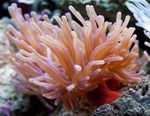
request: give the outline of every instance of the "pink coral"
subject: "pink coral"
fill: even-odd
[[[31,12],[31,14],[22,16],[21,9],[17,8],[16,4],[12,4],[9,8],[9,11],[12,18],[16,25],[16,28],[10,25],[9,24],[8,29],[4,36],[7,39],[17,47],[14,51],[10,46],[10,53],[4,55],[12,64],[15,68],[19,75],[20,90],[29,94],[42,95],[49,99],[55,99],[55,102],[63,101],[63,102],[68,109],[72,109],[73,107],[78,105],[80,97],[86,98],[94,104],[98,105],[106,103],[110,103],[114,100],[120,95],[117,91],[119,88],[121,83],[130,83],[139,81],[141,78],[141,73],[139,73],[139,69],[141,65],[138,61],[138,46],[136,42],[134,42],[136,37],[133,33],[135,29],[131,27],[127,28],[130,17],[126,16],[124,23],[121,19],[121,15],[120,11],[117,15],[116,22],[112,24],[105,21],[103,16],[96,14],[93,6],[89,5],[86,6],[87,15],[90,19],[86,20],[70,5],[69,9],[80,22],[82,24],[78,24],[75,20],[74,21],[69,13],[68,13],[60,18],[58,17],[55,18],[58,24],[59,25],[54,25],[50,23],[47,16],[43,16],[43,21],[39,20],[35,12]],[[131,44],[133,46],[131,49]]]

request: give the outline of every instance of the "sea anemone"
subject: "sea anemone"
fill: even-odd
[[[141,79],[141,74],[139,71],[142,59],[138,60],[138,47],[137,42],[135,42],[136,37],[133,33],[135,29],[132,27],[128,28],[127,25],[129,21],[130,17],[126,15],[125,21],[121,21],[121,13],[117,12],[116,22],[113,24],[105,21],[103,16],[97,15],[92,5],[87,5],[86,9],[89,19],[85,20],[78,11],[77,11],[71,6],[68,7],[78,21],[73,20],[70,13],[66,13],[65,16],[55,18],[58,25],[53,25],[45,14],[40,20],[35,12],[28,14],[22,15],[21,10],[16,4],[12,4],[9,8],[10,14],[16,26],[9,25],[7,31],[4,35],[6,41],[6,45],[9,49],[11,53],[3,53],[3,55],[14,67],[18,73],[18,80],[17,87],[25,93],[37,95],[41,95],[49,99],[55,99],[55,103],[62,101],[68,110],[72,110],[75,106],[79,106],[79,102],[82,98],[86,99],[95,105],[99,105],[111,102],[121,95],[117,92],[121,84],[125,84],[137,82]],[[14,45],[16,47],[10,47]]]
[[[142,53],[146,56],[146,57],[148,61],[150,61],[150,57],[146,50]],[[146,41],[143,43],[150,48],[150,42]],[[150,34],[149,37],[150,39]]]
[[[150,10],[150,4],[145,0],[128,0],[126,3],[126,4],[128,8],[133,14],[135,18],[138,22],[137,21],[136,25],[143,28],[144,30],[145,35],[149,38],[150,38],[150,12],[149,14]],[[146,51],[143,52],[145,56],[146,56],[149,61],[150,59],[150,57]],[[150,47],[150,43],[146,41],[145,44],[146,46]]]
[[[144,30],[145,36],[146,34],[149,38],[150,32],[150,12],[149,14],[150,10],[150,4],[145,0],[127,0],[126,5],[131,12],[133,13],[134,17],[137,21],[136,25],[143,28]]]

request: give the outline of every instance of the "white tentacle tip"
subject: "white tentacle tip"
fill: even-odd
[[[75,63],[74,67],[76,71],[82,71],[82,67],[80,65],[76,64]]]
[[[69,85],[65,88],[69,91],[71,91],[75,88],[75,84],[70,84],[72,85]]]

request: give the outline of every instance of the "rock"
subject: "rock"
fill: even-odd
[[[94,110],[93,115],[94,116],[126,116],[150,116],[150,95],[149,97],[150,89],[150,85],[149,87],[150,80],[148,76],[138,84],[132,85],[133,86],[128,86],[128,89],[121,89],[127,91],[123,91],[123,93],[121,97],[116,100],[111,104],[106,104],[101,106]]]
[[[148,96],[146,96],[142,98],[139,102],[145,109],[145,114],[148,116],[150,116],[150,97]]]
[[[106,105],[102,105],[102,107],[97,108],[94,112],[93,116],[115,116],[115,112],[113,106],[112,106],[109,104],[104,104]]]

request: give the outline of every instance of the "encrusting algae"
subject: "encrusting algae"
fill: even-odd
[[[135,29],[132,27],[128,28],[127,25],[129,21],[130,17],[126,16],[124,22],[121,18],[121,13],[118,12],[115,23],[106,22],[103,16],[97,15],[92,5],[87,5],[86,9],[89,19],[85,20],[78,11],[76,11],[72,6],[68,6],[71,12],[78,20],[80,24],[73,20],[70,14],[66,12],[65,16],[55,18],[58,25],[54,25],[51,23],[46,15],[42,16],[42,21],[35,12],[31,12],[31,14],[22,15],[21,10],[16,4],[12,4],[9,8],[9,12],[16,26],[9,25],[7,31],[3,36],[6,40],[6,44],[10,51],[11,52],[3,55],[15,68],[19,75],[17,87],[24,92],[33,95],[41,95],[49,99],[55,99],[55,103],[62,101],[68,110],[71,110],[75,107],[80,105],[79,100],[83,98],[86,99],[94,105],[99,105],[111,102],[121,95],[118,91],[121,84],[125,84],[137,82],[141,79],[141,72],[139,72],[140,67],[144,60],[144,58],[140,59],[138,57],[138,46],[136,40],[136,35],[132,35]],[[15,49],[11,46],[15,43]]]

